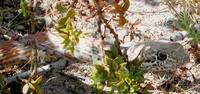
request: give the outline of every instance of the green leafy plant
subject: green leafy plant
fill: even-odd
[[[94,65],[94,70],[92,67],[90,70],[92,74],[91,78],[94,82],[91,86],[95,89],[97,93],[102,93],[104,88],[106,87],[110,87],[112,89],[106,93],[112,94],[116,92],[120,94],[136,94],[139,92],[140,86],[140,82],[141,84],[144,80],[142,73],[144,72],[143,70],[139,69],[139,67],[142,62],[141,60],[136,59],[132,62],[128,62],[122,54],[120,48],[119,44],[118,36],[115,32],[111,27],[107,21],[109,21],[101,14],[105,13],[109,13],[113,15],[117,15],[117,17],[113,16],[110,20],[116,21],[118,23],[117,27],[125,26],[123,25],[128,22],[127,21],[124,14],[128,9],[130,5],[130,1],[129,0],[125,0],[121,3],[118,2],[122,0],[109,1],[101,0],[97,0],[96,2],[96,6],[97,14],[99,18],[98,25],[98,34],[103,35],[100,28],[103,22],[104,22],[106,28],[108,28],[115,38],[115,42],[110,51],[105,51],[102,49],[103,53],[105,52],[105,54],[102,59],[104,61],[95,62]],[[57,22],[58,26],[56,28],[57,31],[61,36],[64,40],[63,43],[65,48],[69,49],[73,52],[75,46],[79,40],[79,37],[82,36],[82,32],[73,28],[72,23],[73,19],[75,16],[75,12],[72,7],[71,7],[67,9],[66,8],[59,5],[56,6],[56,7],[58,11],[62,13],[66,11],[67,11],[65,16],[60,18]],[[112,8],[107,9],[110,12],[105,12],[101,10],[102,8],[100,7],[105,7],[110,4]],[[146,89],[141,93],[147,93]],[[101,37],[103,41],[103,36],[101,36]],[[117,19],[112,19],[115,18]]]
[[[20,3],[20,10],[19,8],[18,13],[23,15],[23,17],[27,17],[27,15],[31,14],[32,13],[31,8],[31,7],[28,0],[21,0]]]
[[[3,77],[1,73],[0,75],[0,83],[1,81],[0,86],[0,94],[11,94],[10,89],[11,88],[6,88],[6,85],[8,84],[4,84],[2,83],[3,81]]]
[[[176,26],[180,27],[180,28],[189,32],[189,38],[190,36],[193,40],[194,41],[197,43],[200,43],[200,28],[197,27],[197,24],[199,23],[194,22],[191,17],[189,13],[187,11],[183,10],[184,11],[180,11],[179,16],[180,17],[176,17],[178,18],[173,20]]]
[[[118,1],[122,1],[122,0],[108,1],[98,0],[100,1],[96,1],[96,5],[98,14],[101,18],[106,26],[114,36],[115,40],[115,42],[110,51],[101,50],[105,53],[101,61],[95,62],[94,64],[94,68],[91,68],[90,70],[92,74],[91,79],[93,80],[93,84],[91,86],[95,89],[97,93],[102,94],[103,90],[107,87],[112,89],[107,92],[109,94],[117,93],[115,94],[136,94],[140,92],[139,91],[140,87],[140,83],[143,83],[144,79],[143,75],[142,75],[144,71],[141,69],[139,67],[143,61],[136,58],[136,59],[130,62],[129,62],[121,52],[120,47],[120,43],[118,39],[118,35],[115,32],[110,26],[107,22],[106,18],[103,17],[101,13],[105,11],[101,11],[101,7],[103,7],[102,2],[104,2],[104,4],[108,3],[113,6],[111,7],[113,8],[108,9],[111,14],[116,15],[110,19],[117,22],[118,23],[117,27],[120,27],[125,26],[123,25],[127,23],[127,21],[124,14],[128,9],[130,5],[130,1],[128,0],[123,0],[123,3]],[[98,24],[99,29],[98,30],[99,34],[101,34],[101,28],[100,30],[101,24],[102,24],[100,20]],[[144,90],[139,93],[142,93],[148,93],[147,90],[147,86]],[[114,18],[116,19],[111,19]]]
[[[143,62],[137,59],[131,62],[126,62],[125,58],[122,56],[118,54],[117,45],[113,46],[111,51],[106,51],[105,55],[104,62],[98,61],[100,62],[94,63],[94,67],[96,68],[91,68],[90,70],[92,74],[91,79],[94,81],[92,85],[90,86],[94,87],[97,92],[98,93],[102,93],[102,92],[105,87],[109,87],[112,89],[106,93],[111,94],[115,93],[120,94],[137,94],[140,87],[140,82],[141,84],[144,80],[142,74],[144,71],[144,70],[139,69],[140,64]],[[145,90],[141,93],[148,93],[145,88]]]
[[[79,37],[82,37],[87,34],[82,33],[82,31],[78,30],[74,28],[73,28],[72,24],[72,20],[75,16],[75,11],[71,8],[69,8],[66,13],[66,16],[60,18],[57,22],[58,26],[56,28],[57,31],[64,40],[63,42],[64,46],[63,48],[66,48],[72,51],[73,53],[75,45],[78,43],[79,39]],[[62,12],[66,10],[65,8],[58,5],[57,6],[57,10],[61,11]]]
[[[197,43],[200,43],[200,26],[199,26],[200,24],[195,21],[196,20],[195,16],[197,16],[197,18],[200,13],[200,7],[199,0],[189,0],[191,1],[183,0],[165,0],[170,9],[172,9],[175,13],[176,19],[175,19],[172,21],[176,24],[175,25],[184,30],[189,32],[189,36],[187,36],[193,39],[191,40]],[[177,12],[173,5],[174,4],[176,4],[180,6],[180,10],[182,11],[178,12]]]
[[[39,85],[39,84],[42,80],[42,76],[40,76],[35,80],[31,79],[27,80],[28,79],[22,79],[23,82],[25,82],[25,85],[24,85],[22,90],[23,94],[29,94],[35,92],[38,94],[43,94],[43,90],[42,89]]]

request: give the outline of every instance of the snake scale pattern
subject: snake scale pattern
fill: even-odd
[[[173,42],[167,41],[163,41],[159,40],[161,41],[149,41],[134,43],[121,45],[122,50],[124,54],[128,56],[128,60],[130,61],[137,57],[144,59],[144,61],[141,66],[141,68],[142,68],[155,71],[164,71],[173,69],[188,62],[189,62],[189,56],[184,50],[181,44]],[[94,38],[88,37],[81,39],[80,40],[78,44],[75,48],[74,56],[70,51],[69,51],[63,48],[63,43],[62,45],[63,40],[62,38],[49,32],[38,32],[38,33],[30,35],[28,35],[25,37],[31,40],[34,36],[35,37],[36,43],[46,45],[55,50],[69,57],[74,57],[82,61],[87,62],[97,61],[100,57],[101,56],[99,53],[100,41]],[[9,41],[0,41],[0,59],[1,69],[9,66],[13,66],[15,64],[23,64],[29,61],[30,57],[32,54],[31,50],[33,49],[27,45],[22,44],[12,40],[7,40]],[[111,45],[109,42],[105,42],[104,46],[107,46],[103,48],[108,50]],[[41,57],[50,56],[45,54],[48,54],[46,52],[37,54]]]

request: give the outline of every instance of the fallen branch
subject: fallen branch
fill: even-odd
[[[61,69],[66,66],[67,62],[63,61],[64,60],[61,60],[54,62],[50,64],[44,65],[46,66],[42,66],[38,68],[37,67],[37,72],[40,74],[44,74],[45,72],[50,70],[53,69],[57,68]],[[24,78],[30,75],[32,72],[31,70],[27,71],[26,71],[22,73],[20,73],[14,76],[9,77],[5,77],[3,80],[4,84],[6,82],[7,83],[8,82],[12,82],[19,79]]]

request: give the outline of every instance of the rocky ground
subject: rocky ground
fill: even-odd
[[[125,42],[134,41],[155,40],[159,38],[159,37],[171,35],[180,32],[178,28],[173,25],[171,20],[175,17],[170,11],[167,5],[161,0],[136,0],[132,1],[131,0],[131,5],[127,13],[125,14],[127,19],[132,23],[139,19],[141,20],[141,23],[135,27],[135,29],[125,38]],[[89,68],[92,67],[92,63],[86,62],[87,63],[79,62],[75,62],[67,67],[60,69],[54,69],[46,73],[42,82],[41,85],[45,93],[46,94],[53,94],[57,93],[62,94],[95,94],[95,91],[89,85],[93,82],[90,78]],[[39,6],[40,10],[38,14],[45,17],[46,23],[46,27],[42,26],[45,24],[42,19],[36,25],[38,30],[41,30],[45,28],[51,28],[51,22],[48,17],[51,15],[56,15],[55,3],[59,3],[63,5],[67,5],[64,0],[41,0],[38,6]],[[194,58],[191,54],[191,61],[185,66],[190,69],[185,72],[190,72],[190,76],[186,77],[187,81],[183,81],[180,87],[184,87],[182,91],[183,91],[200,84],[200,70],[199,62],[195,62]],[[77,17],[78,23],[76,23],[78,29],[79,27],[83,31],[87,31],[92,32],[97,29],[96,18],[89,19],[89,21],[85,21],[84,16],[80,17]],[[168,93],[176,93],[176,90],[171,90],[171,83],[167,83],[159,82],[161,80],[157,80],[153,83],[164,83],[160,87],[154,88],[150,91],[153,93],[159,93],[163,94]],[[116,28],[117,34],[119,34],[119,38],[123,41],[123,37],[129,32],[129,25],[125,25],[124,27],[120,28]],[[14,17],[16,13],[12,13],[7,12],[3,14],[0,12],[4,16],[4,20],[0,19],[2,21],[1,25],[5,25]],[[29,31],[29,24],[24,24],[14,28],[20,30],[25,32]],[[86,14],[86,17],[92,15],[91,11],[84,10],[83,4],[79,4],[76,9],[83,8],[81,12]],[[200,88],[196,88],[189,91],[185,94],[200,94]],[[13,0],[4,0],[0,2],[0,4],[4,4],[5,7],[0,7],[0,9],[4,9],[7,7],[4,3],[8,4]],[[12,22],[18,22],[21,18],[16,18],[18,19]],[[18,4],[20,2],[15,1],[14,5]],[[180,43],[184,44],[185,40],[180,41]],[[187,51],[188,46],[183,45]],[[6,19],[4,15],[10,15]],[[191,78],[192,75],[195,79]],[[11,7],[15,7],[17,6],[9,6]],[[177,80],[181,80],[178,78],[177,76]],[[133,36],[133,39],[130,37]],[[54,16],[55,18],[58,16]]]

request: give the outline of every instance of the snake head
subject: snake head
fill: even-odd
[[[179,67],[179,66],[189,62],[190,60],[189,56],[185,51],[183,48],[183,46],[179,43],[172,42],[168,41],[149,41],[145,42],[140,42],[131,47],[127,49],[126,55],[128,56],[128,61],[132,61],[137,57],[140,59],[144,59],[144,61],[141,65],[141,68],[148,69],[146,70],[158,71],[171,70],[175,68]]]

